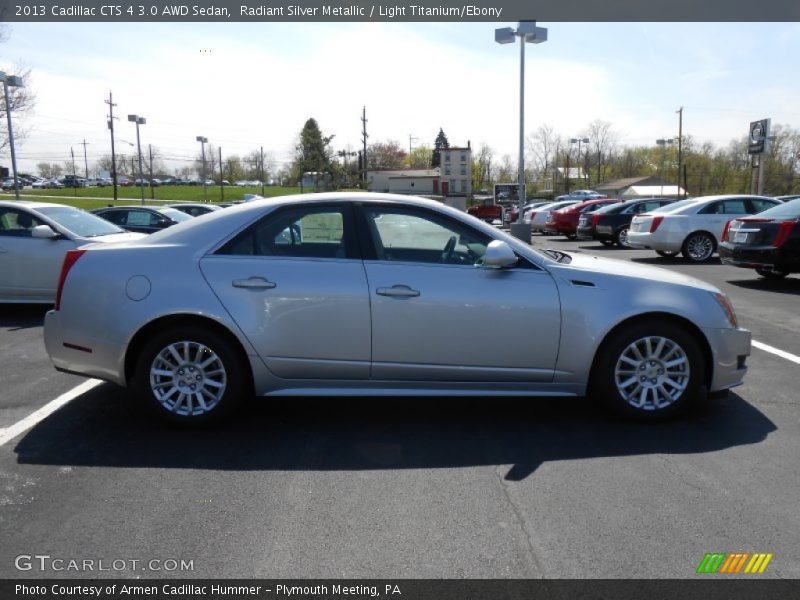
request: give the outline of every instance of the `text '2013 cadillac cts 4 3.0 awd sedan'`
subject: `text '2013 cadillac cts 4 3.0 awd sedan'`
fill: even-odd
[[[181,423],[203,423],[230,413],[243,399],[254,395],[469,395],[580,396],[588,393],[623,413],[651,417],[668,414],[704,395],[741,384],[750,350],[750,332],[738,328],[731,302],[712,285],[665,270],[575,253],[539,251],[462,212],[421,198],[365,193],[304,195],[252,202],[192,220],[134,242],[95,245],[71,251],[64,261],[55,308],[46,315],[45,345],[56,368],[126,385],[162,416]]]

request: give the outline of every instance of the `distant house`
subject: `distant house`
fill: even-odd
[[[628,187],[618,197],[624,200],[632,199],[664,197],[669,198],[681,198],[685,196],[685,192],[680,186],[674,185],[636,185]]]
[[[447,196],[471,196],[472,192],[471,153],[471,146],[469,141],[467,147],[453,147],[440,151],[441,163],[440,167],[429,169],[410,169],[368,170],[367,177],[369,191],[405,194]]]
[[[609,197],[622,197],[629,188],[642,186],[664,188],[670,187],[675,188],[676,186],[658,177],[650,176],[640,176],[638,177],[625,178],[613,180],[596,185],[592,189]],[[633,194],[628,194],[627,197],[633,196]],[[652,197],[648,193],[646,197]]]

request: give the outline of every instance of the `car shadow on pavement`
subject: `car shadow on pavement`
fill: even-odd
[[[185,430],[169,427],[149,415],[128,393],[106,383],[80,396],[37,425],[20,440],[14,449],[20,464],[176,469],[314,471],[455,468],[489,465],[511,465],[505,477],[509,481],[523,480],[545,462],[635,455],[704,453],[763,441],[776,427],[765,415],[734,393],[725,399],[709,400],[681,417],[660,422],[635,422],[614,418],[587,399],[565,398],[337,398],[301,398],[255,399],[231,421],[215,429]]]
[[[785,279],[773,280],[762,278],[756,276],[755,278],[738,280],[728,280],[727,283],[743,288],[767,292],[795,295],[800,295],[800,278],[792,278],[791,276]]]
[[[698,266],[698,267],[722,264],[719,258],[715,256],[706,261],[699,263],[695,263],[685,259],[680,255],[673,257],[663,257],[656,255],[657,256],[645,257],[632,257],[631,261],[636,262],[661,266],[679,265],[686,266]]]
[[[42,326],[46,312],[52,308],[52,305],[29,304],[9,304],[0,306],[0,329],[6,329],[13,331]]]

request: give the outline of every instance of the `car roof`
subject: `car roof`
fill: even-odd
[[[48,207],[57,207],[76,208],[69,205],[54,203],[22,200],[20,201],[0,201],[0,206],[5,207],[20,207],[34,209]]]

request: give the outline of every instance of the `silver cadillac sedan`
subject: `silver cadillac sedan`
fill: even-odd
[[[367,193],[333,193],[304,195],[251,202],[188,221],[134,242],[94,245],[70,251],[64,261],[55,308],[46,315],[45,343],[55,368],[127,385],[158,414],[177,423],[200,424],[228,415],[245,399],[254,395],[460,395],[575,397],[589,394],[619,412],[649,418],[667,415],[705,396],[743,383],[751,333],[738,327],[729,298],[709,284],[670,271],[577,253],[535,249],[460,211],[421,198]]]

